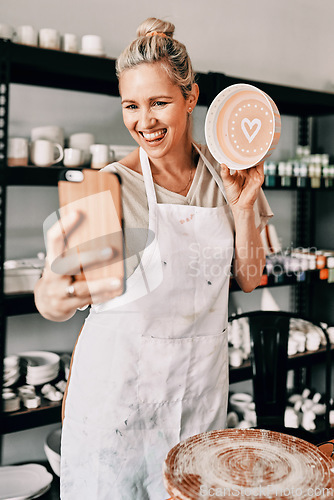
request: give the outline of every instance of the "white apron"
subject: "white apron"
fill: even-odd
[[[127,290],[124,295],[99,306],[93,306],[81,333],[75,350],[66,404],[62,437],[61,500],[163,500],[169,497],[162,483],[162,465],[167,452],[181,440],[197,433],[224,428],[227,408],[228,382],[228,357],[227,334],[229,276],[234,244],[232,216],[228,205],[213,208],[157,203],[148,157],[144,151],[139,150],[149,209],[149,229],[155,233],[155,239],[145,250],[140,264],[127,281]],[[219,187],[223,190],[221,178],[199,151]]]

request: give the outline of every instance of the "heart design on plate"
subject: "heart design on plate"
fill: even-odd
[[[244,118],[241,122],[241,128],[243,132],[249,143],[251,143],[254,139],[260,130],[261,126],[261,120],[257,118],[256,118],[251,121],[247,118]],[[256,128],[255,129],[252,134],[248,133],[251,132],[253,128],[254,127]],[[246,124],[248,125],[249,131],[246,128]]]

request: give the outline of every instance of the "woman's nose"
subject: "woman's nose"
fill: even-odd
[[[151,128],[155,125],[156,121],[156,119],[153,112],[152,112],[148,110],[142,110],[140,115],[139,122],[140,129],[147,129]]]

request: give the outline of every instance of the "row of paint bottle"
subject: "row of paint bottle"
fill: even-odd
[[[327,281],[330,283],[334,283],[334,250],[307,248],[300,248],[291,248],[276,254],[271,254],[266,257],[266,267],[267,283],[261,283],[262,285],[269,284],[269,281],[276,283],[283,283],[290,279],[299,281],[303,281],[307,278],[305,272],[310,271],[316,274],[318,279]]]
[[[265,180],[264,185],[268,187],[289,187],[306,188],[308,187],[316,189],[321,188],[334,188],[334,165],[329,164],[329,154],[310,154],[310,150],[309,146],[298,146],[296,152],[296,157],[287,161],[281,161],[277,163],[271,161],[265,162],[264,167]]]

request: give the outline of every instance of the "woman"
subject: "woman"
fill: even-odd
[[[124,123],[140,147],[121,161],[105,168],[121,173],[125,228],[148,228],[155,238],[146,248],[139,263],[132,257],[138,241],[127,238],[127,292],[114,299],[118,284],[94,284],[95,302],[80,334],[73,358],[63,426],[61,487],[63,500],[83,499],[141,499],[162,500],[168,496],[162,484],[162,466],[165,455],[180,440],[197,433],[225,427],[228,387],[227,328],[229,275],[233,255],[233,273],[242,290],[249,292],[258,286],[265,261],[259,230],[271,214],[262,192],[263,165],[232,174],[226,166],[217,166],[206,148],[193,144],[191,136],[191,114],[197,102],[199,92],[186,48],[173,37],[174,25],[150,17],[138,28],[137,37],[117,60],[117,68]],[[65,321],[91,299],[86,282],[72,282],[71,276],[55,276],[48,265],[35,291],[37,308],[47,319]],[[48,263],[56,253],[63,236],[54,227],[49,233]],[[70,231],[78,220],[74,217],[62,221],[66,231]]]

